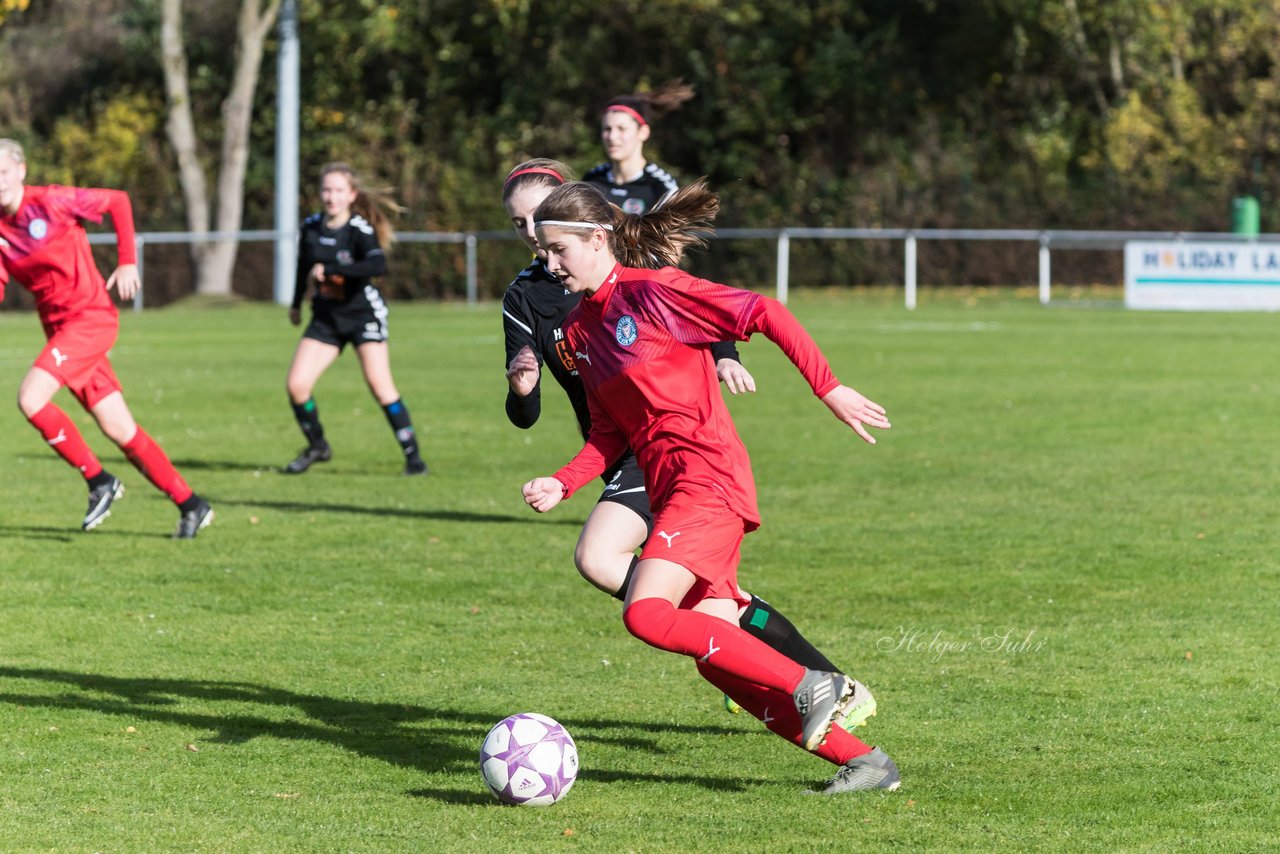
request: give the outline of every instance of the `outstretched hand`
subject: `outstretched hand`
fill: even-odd
[[[106,287],[109,292],[114,286],[118,295],[122,300],[131,300],[140,289],[140,279],[137,264],[120,264],[107,280]]]
[[[544,513],[555,507],[564,498],[564,485],[557,479],[553,477],[539,477],[530,481],[523,486],[523,495],[525,502],[537,512]]]
[[[716,362],[716,370],[718,379],[723,382],[731,394],[735,395],[746,392],[756,392],[756,387],[754,379],[750,372],[740,362],[727,358],[723,358]]]
[[[538,383],[540,372],[538,361],[531,347],[526,345],[521,348],[508,366],[506,373],[506,377],[513,392],[520,397],[524,397],[530,394]]]
[[[889,429],[891,425],[886,416],[884,408],[848,386],[840,385],[822,398],[822,402],[829,407],[837,419],[851,427],[868,444],[876,444],[876,439],[866,431],[867,426],[883,429]]]

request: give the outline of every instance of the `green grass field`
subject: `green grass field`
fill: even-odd
[[[335,460],[298,479],[275,473],[302,445],[282,388],[297,333],[277,307],[177,308],[124,316],[114,359],[136,416],[215,506],[218,520],[193,543],[169,540],[177,514],[95,429],[65,393],[58,398],[129,491],[100,530],[80,533],[85,488],[8,403],[0,425],[0,851],[449,851],[1274,850],[1280,843],[1278,714],[1280,403],[1275,316],[1123,312],[1112,304],[1040,306],[1010,293],[925,294],[913,313],[891,291],[797,294],[791,303],[845,380],[887,407],[894,426],[873,448],[836,423],[764,338],[743,347],[761,391],[729,403],[754,460],[765,526],[745,544],[742,583],[786,612],[823,651],[877,692],[881,712],[861,734],[896,758],[905,780],[900,791],[815,800],[800,793],[831,774],[829,766],[767,733],[756,721],[729,714],[687,661],[648,648],[624,633],[617,604],[576,577],[570,555],[591,491],[540,517],[522,505],[519,484],[564,462],[580,445],[558,389],[546,389],[543,421],[526,433],[506,423],[498,306],[394,305],[392,362],[434,471],[429,479],[401,478],[397,445],[347,353],[316,391]],[[540,711],[564,722],[578,742],[583,771],[564,802],[543,810],[499,807],[480,783],[475,755],[489,726],[513,711]],[[43,341],[34,315],[0,315],[0,385],[9,401]]]

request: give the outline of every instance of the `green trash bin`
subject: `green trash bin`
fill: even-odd
[[[1260,207],[1257,198],[1250,196],[1239,196],[1232,199],[1232,233],[1243,235],[1258,235],[1260,231]]]

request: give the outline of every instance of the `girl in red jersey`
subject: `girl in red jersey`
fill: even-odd
[[[503,184],[503,203],[513,227],[535,257],[507,288],[503,301],[503,326],[506,349],[506,413],[513,425],[528,430],[541,415],[541,379],[544,368],[567,395],[584,438],[590,433],[587,394],[563,335],[564,320],[583,294],[570,292],[547,270],[535,239],[533,213],[554,188],[573,178],[567,166],[549,158],[525,161],[511,170]],[[575,566],[587,581],[623,601],[637,561],[636,552],[651,535],[653,519],[643,473],[630,450],[605,470],[605,486],[582,531],[574,551]],[[832,671],[839,669],[807,640],[788,618],[770,604],[748,593],[749,602],[737,614],[738,625],[794,660],[814,669]],[[733,342],[717,342],[710,347],[718,378],[732,394],[756,390],[754,380],[740,361]],[[726,708],[737,713],[738,707],[728,699]]]
[[[608,160],[588,171],[582,180],[596,186],[610,201],[629,213],[642,214],[654,208],[661,199],[678,188],[677,182],[665,169],[646,159],[642,146],[650,139],[653,119],[678,107],[694,95],[693,87],[676,79],[651,92],[622,95],[610,99],[603,108],[601,118],[601,141]]]
[[[539,512],[547,512],[595,477],[629,445],[643,470],[655,518],[654,532],[641,553],[626,599],[623,622],[631,633],[654,647],[696,658],[700,673],[778,734],[841,767],[823,790],[827,794],[898,786],[900,778],[892,759],[846,732],[875,712],[874,700],[864,686],[840,674],[806,669],[737,627],[735,618],[743,597],[736,576],[742,537],[760,525],[750,461],[721,396],[706,345],[716,340],[746,340],[757,331],[777,343],[836,417],[873,445],[866,427],[889,428],[883,408],[837,380],[811,337],[778,301],[700,279],[674,267],[686,248],[701,242],[718,210],[718,200],[702,180],[676,193],[646,217],[629,215],[612,206],[591,185],[570,182],[552,191],[534,212],[536,234],[548,268],[568,290],[584,296],[565,322],[564,335],[588,394],[592,429],[581,452],[553,476],[536,478],[523,486],[524,500]]]
[[[314,287],[311,320],[297,346],[285,383],[295,418],[309,445],[282,470],[290,474],[302,474],[314,463],[332,459],[312,393],[317,382],[349,343],[353,345],[367,385],[381,407],[403,454],[405,475],[426,475],[429,469],[420,454],[416,431],[391,374],[388,343],[387,306],[373,280],[387,271],[385,251],[395,236],[383,207],[400,210],[384,191],[362,188],[353,168],[339,161],[322,167],[320,187],[324,211],[305,218],[300,230],[295,292],[289,314],[291,324],[301,323],[301,305],[309,287]]]
[[[122,482],[104,469],[68,415],[51,401],[58,389],[65,385],[136,468],[175,503],[180,515],[174,538],[192,538],[215,518],[211,506],[188,486],[158,445],[134,421],[107,355],[118,334],[118,314],[108,292],[113,286],[122,299],[131,299],[140,286],[130,200],[124,191],[54,186],[25,186],[26,166],[22,146],[7,138],[0,141],[0,289],[12,277],[31,290],[48,342],[19,386],[18,407],[49,444],[65,460],[83,474],[89,489],[88,509],[81,526],[86,531],[98,526],[109,514],[113,502],[124,494]],[[99,221],[109,212],[116,231],[119,266],[105,282],[93,261],[82,220]]]

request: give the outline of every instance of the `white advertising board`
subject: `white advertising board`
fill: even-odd
[[[1125,305],[1130,308],[1145,309],[1280,311],[1280,244],[1237,242],[1135,242],[1125,243]]]

